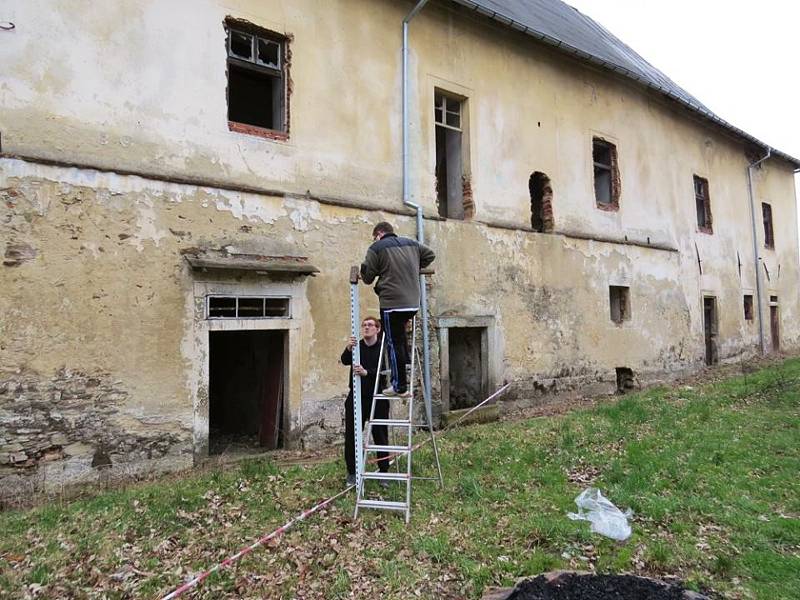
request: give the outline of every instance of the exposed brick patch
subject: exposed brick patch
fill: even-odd
[[[464,219],[467,220],[473,218],[475,213],[475,205],[473,197],[473,193],[471,179],[469,175],[462,175],[462,197],[464,212]]]
[[[537,171],[531,175],[529,182],[529,191],[531,199],[531,226],[535,231],[548,233],[554,231],[553,200],[553,191],[551,182],[548,176],[544,173]]]
[[[128,398],[128,392],[106,373],[89,374],[61,369],[49,378],[30,372],[15,374],[6,373],[0,381],[0,499],[18,493],[21,482],[35,482],[43,486],[46,475],[62,485],[72,479],[81,479],[86,471],[100,467],[110,467],[118,463],[135,464],[163,458],[170,454],[174,455],[191,453],[191,431],[183,434],[162,432],[155,426],[147,434],[135,433],[122,428],[116,419]]]
[[[246,134],[279,141],[286,141],[290,138],[288,133],[273,130],[256,126],[229,121],[228,123],[228,127],[230,131]]]

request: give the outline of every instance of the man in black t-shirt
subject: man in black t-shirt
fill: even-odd
[[[349,485],[355,484],[355,437],[353,411],[353,373],[361,377],[361,428],[369,418],[373,399],[375,383],[379,368],[381,323],[377,318],[369,316],[362,320],[362,338],[359,343],[361,365],[352,365],[352,350],[357,340],[352,336],[341,356],[342,364],[351,366],[349,382],[350,389],[346,400],[345,411],[345,460],[348,474],[347,481]],[[372,426],[372,434],[376,445],[388,445],[388,429],[386,425]],[[389,400],[379,399],[375,409],[374,418],[386,419],[389,415]],[[378,452],[378,467],[381,472],[387,472],[389,467],[388,452]]]

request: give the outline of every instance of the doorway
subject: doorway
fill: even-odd
[[[703,313],[704,325],[705,347],[705,361],[706,365],[712,365],[718,363],[718,357],[717,342],[718,334],[716,298],[707,296],[703,298]]]
[[[246,452],[277,449],[283,446],[284,361],[285,332],[281,330],[257,331],[209,331],[209,454],[219,454],[227,451]]]
[[[772,352],[780,352],[780,325],[778,299],[777,296],[770,296],[770,322],[772,346]]]

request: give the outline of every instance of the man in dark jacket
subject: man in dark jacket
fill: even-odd
[[[368,316],[361,323],[363,337],[360,341],[360,365],[352,365],[352,350],[357,340],[352,336],[341,356],[342,365],[351,365],[349,383],[350,388],[345,407],[345,460],[347,468],[347,484],[352,485],[356,483],[353,384],[353,373],[361,377],[361,425],[362,429],[369,417],[373,400],[373,393],[379,366],[381,325],[377,318]],[[371,427],[374,441],[379,445],[388,445],[388,429],[386,425]],[[384,419],[389,418],[389,400],[377,400],[374,417]],[[381,472],[387,472],[389,467],[388,452],[378,452],[378,467]]]
[[[385,328],[391,369],[391,386],[383,391],[385,395],[407,395],[408,391],[406,371],[406,366],[409,362],[406,335],[406,324],[419,310],[420,297],[419,276],[420,270],[431,264],[435,258],[434,251],[412,239],[397,236],[389,222],[379,222],[373,229],[374,242],[368,250],[364,261],[361,266],[361,277],[366,284],[371,284],[377,276],[378,280],[374,288],[380,302],[381,319]]]

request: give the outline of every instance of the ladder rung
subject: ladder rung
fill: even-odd
[[[406,511],[408,507],[407,503],[402,502],[375,500],[362,500],[364,499],[358,501],[358,507],[393,510],[402,511]]]
[[[389,480],[404,481],[408,479],[408,474],[406,473],[372,471],[361,474],[364,479],[375,480]]]
[[[404,426],[414,426],[409,420],[395,419],[372,419],[369,423],[372,425],[376,425],[395,426],[399,427]]]
[[[373,399],[401,400],[408,400],[412,399],[413,395],[408,396],[392,395],[378,394],[374,394]]]
[[[385,452],[389,452],[406,453],[410,452],[410,448],[406,446],[376,445],[365,445],[364,449],[368,451]]]

